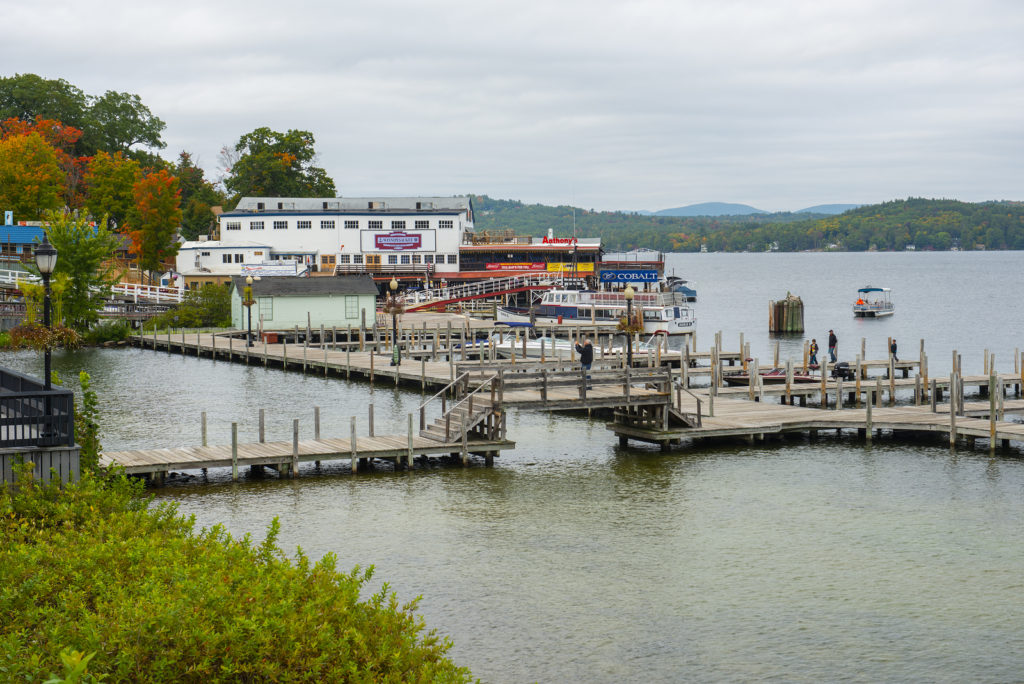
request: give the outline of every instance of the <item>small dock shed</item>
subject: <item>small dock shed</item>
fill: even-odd
[[[369,275],[354,275],[315,278],[305,277],[270,276],[255,280],[252,285],[255,303],[252,308],[253,328],[262,317],[264,329],[284,329],[296,326],[305,327],[308,321],[317,326],[337,326],[358,325],[365,310],[368,320],[373,321],[376,309],[377,287]],[[242,303],[246,284],[245,277],[236,276],[232,278],[232,325],[239,329],[247,328],[248,313]]]

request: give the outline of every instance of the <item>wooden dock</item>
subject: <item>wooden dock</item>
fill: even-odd
[[[741,438],[751,442],[793,433],[816,435],[822,430],[855,431],[867,441],[884,430],[899,434],[948,436],[950,446],[987,439],[990,449],[1024,441],[1024,424],[1004,420],[1007,414],[1024,413],[1024,399],[1006,399],[1008,390],[1020,398],[1024,381],[1024,359],[1015,353],[1013,373],[996,373],[993,360],[986,354],[984,375],[963,375],[959,356],[954,352],[954,372],[947,377],[930,377],[923,342],[918,360],[866,359],[861,352],[851,366],[852,378],[834,377],[827,362],[815,382],[795,383],[795,370],[807,368],[806,344],[803,362],[785,361],[786,382],[763,384],[757,359],[749,358],[749,345],[740,338],[740,352],[722,352],[720,333],[706,352],[655,347],[634,356],[631,367],[620,351],[597,344],[593,368],[584,374],[575,359],[495,358],[494,348],[472,344],[477,329],[453,327],[447,321],[444,328],[410,328],[393,341],[380,326],[365,329],[294,331],[247,346],[241,331],[156,333],[132,338],[130,343],[146,349],[334,377],[355,378],[438,391],[409,416],[407,434],[374,436],[371,406],[369,434],[357,437],[354,417],[349,435],[321,439],[318,427],[312,440],[299,440],[297,422],[291,442],[264,442],[238,444],[236,435],[231,444],[105,453],[102,462],[160,481],[169,471],[230,466],[236,479],[239,467],[273,468],[283,475],[296,476],[301,463],[348,458],[354,471],[375,460],[390,461],[397,468],[412,468],[416,458],[460,458],[464,466],[475,453],[490,465],[501,450],[515,447],[505,434],[506,407],[549,411],[606,411],[613,417],[608,426],[624,445],[633,440],[659,444],[665,450],[673,444],[710,439]],[[730,371],[745,371],[756,380],[746,387],[726,387],[723,378]],[[966,401],[964,388],[973,388],[989,401]],[[401,351],[401,364],[392,365],[396,345]],[[772,367],[779,367],[777,344]],[[708,384],[697,387],[696,377]]]

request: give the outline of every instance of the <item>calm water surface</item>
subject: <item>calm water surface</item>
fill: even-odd
[[[1019,449],[989,459],[987,453],[883,440],[870,447],[849,439],[796,440],[772,446],[691,447],[666,454],[642,448],[621,449],[600,420],[511,411],[508,429],[518,448],[499,457],[494,468],[429,468],[410,473],[379,472],[350,477],[344,464],[305,468],[300,480],[248,479],[232,485],[229,472],[211,471],[207,483],[192,477],[156,492],[208,526],[222,522],[232,533],[260,536],[275,515],[282,519],[281,546],[300,546],[314,558],[333,551],[342,568],[373,564],[403,600],[422,594],[421,612],[430,626],[454,639],[453,657],[489,682],[750,681],[1020,681],[1024,667],[1024,467]],[[950,349],[960,349],[966,368],[980,371],[982,349],[991,348],[1009,366],[1023,329],[1021,253],[923,254],[672,255],[669,267],[697,282],[701,348],[721,329],[730,349],[744,331],[755,354],[767,359],[775,342],[766,332],[768,300],[793,291],[806,301],[808,331],[821,341],[831,326],[851,358],[862,335],[881,358],[886,336],[895,335],[909,352],[924,336],[934,370],[947,368]],[[269,439],[289,439],[293,417],[310,431],[313,405],[321,405],[324,434],[348,435],[348,416],[357,415],[364,433],[367,404],[374,402],[379,432],[404,430],[406,416],[420,401],[419,393],[137,350],[90,350],[56,356],[54,365],[65,378],[86,368],[103,400],[104,445],[110,449],[199,443],[199,412],[208,411],[211,442],[228,442],[231,420],[239,421],[241,435],[255,436],[258,407],[267,407]],[[848,310],[857,286],[893,286],[898,314],[887,321],[855,321]],[[6,354],[3,363],[37,372],[40,361],[31,353]],[[783,345],[797,355],[802,337]]]

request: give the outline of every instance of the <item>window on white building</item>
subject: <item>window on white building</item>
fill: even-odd
[[[202,251],[201,254],[201,256],[205,256],[207,257],[211,255],[211,252],[207,251]]]
[[[452,229],[454,226],[454,220],[440,220],[438,223],[438,227],[441,229]]]
[[[250,224],[250,230],[264,230],[264,221],[251,221]]]
[[[454,254],[449,254],[447,257],[447,263],[450,264],[457,264],[458,262],[458,255]]]
[[[335,220],[320,220],[320,228],[324,230],[335,230]]]
[[[288,227],[288,221],[279,221],[275,220],[273,223],[273,228],[276,230],[286,230]]]
[[[234,257],[234,262],[237,263],[244,263],[244,254],[235,254]]]
[[[361,254],[355,254],[357,255],[353,255],[353,263],[356,264],[363,264],[363,255]]]
[[[425,220],[415,220],[415,228],[418,230],[422,230],[429,229],[429,221]]]
[[[396,265],[398,262],[398,257],[399,256],[391,254],[393,255],[388,255],[388,264],[392,265]]]
[[[345,306],[346,318],[350,319],[359,318],[359,304],[357,295],[345,295]]]
[[[383,230],[383,220],[368,220],[368,226],[370,230]]]
[[[232,263],[232,255],[227,253],[223,253],[225,254],[222,254],[222,263],[226,263],[228,264]]]
[[[432,264],[434,260],[434,255],[430,254],[423,255],[424,264]]]
[[[412,257],[412,263],[415,264],[420,264],[421,262],[421,255],[417,254],[413,254]]]
[[[302,230],[307,229],[311,229],[312,225],[312,220],[297,220],[297,229]]]
[[[350,264],[350,255],[346,254],[338,255],[338,264]]]
[[[273,320],[273,297],[258,297],[259,309],[259,316],[265,321],[269,321]]]
[[[390,226],[391,224],[391,230],[395,230],[404,231],[407,223],[403,220],[392,220]]]
[[[345,229],[359,229],[359,220],[345,220],[344,225]]]
[[[410,264],[410,255],[406,254],[402,254],[404,255],[401,255],[401,263],[404,264]]]
[[[235,221],[229,221],[225,223],[225,230],[241,230],[241,222]]]

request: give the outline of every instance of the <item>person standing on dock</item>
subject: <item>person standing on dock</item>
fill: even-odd
[[[588,336],[581,345],[577,339],[575,343],[575,350],[579,355],[581,367],[586,373],[587,389],[591,389],[591,380],[590,371],[593,360],[593,346]]]
[[[819,349],[819,347],[816,342],[817,341],[813,337],[809,349],[809,366],[817,366],[818,364],[817,356]]]
[[[836,363],[837,359],[837,338],[833,330],[829,330],[828,346],[828,350],[830,357],[831,363]]]
[[[890,351],[892,358],[894,362],[899,362],[897,354],[897,343],[895,338],[893,338],[890,345]]]

